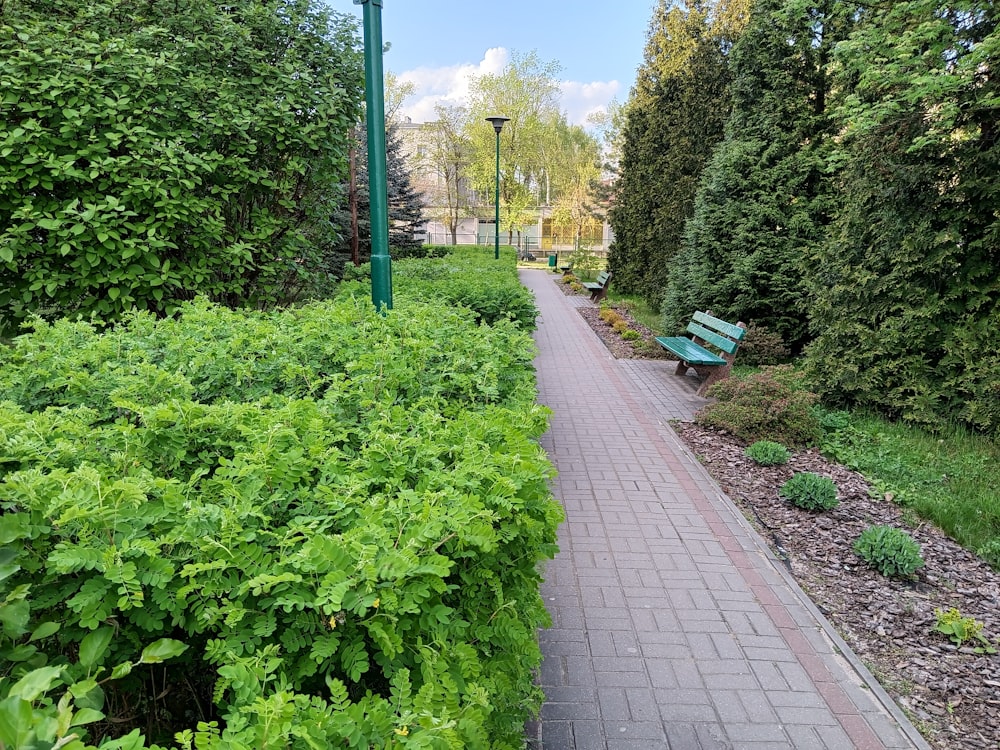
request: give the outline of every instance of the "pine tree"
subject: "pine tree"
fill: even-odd
[[[425,225],[423,198],[413,187],[407,162],[401,150],[402,142],[397,129],[391,125],[386,130],[386,173],[390,255],[395,258],[407,257],[424,242],[419,235]],[[362,263],[369,262],[371,255],[371,232],[366,130],[362,122],[355,131],[355,188],[357,196],[357,224],[358,260]],[[351,226],[350,209],[347,202],[348,190],[346,184],[331,221],[341,228],[341,240],[334,249],[331,272],[340,277],[344,265],[351,261]]]
[[[423,218],[425,207],[422,195],[413,187],[408,163],[402,152],[402,141],[397,127],[393,125],[388,128],[386,136],[387,164],[387,196],[389,216],[389,244],[395,251],[396,257],[401,257],[424,243],[421,235],[427,224],[427,219]]]

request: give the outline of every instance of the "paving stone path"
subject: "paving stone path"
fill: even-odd
[[[760,538],[671,431],[668,420],[689,418],[705,402],[696,396],[697,379],[675,377],[671,362],[614,359],[574,308],[592,303],[581,297],[565,297],[549,271],[524,270],[521,281],[534,292],[539,310],[537,373],[541,402],[554,410],[551,427],[542,442],[560,473],[553,490],[567,512],[559,536],[561,551],[547,566],[542,591],[554,625],[540,634],[544,657],[540,681],[546,695],[539,720],[527,727],[530,745],[541,750],[765,750],[840,750],[929,747],[802,592]]]

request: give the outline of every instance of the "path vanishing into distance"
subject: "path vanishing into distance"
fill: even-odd
[[[521,270],[521,280],[534,293],[539,310],[537,372],[540,402],[554,410],[550,428],[541,442],[559,472],[552,489],[567,513],[559,532],[560,554],[545,567],[542,593],[554,624],[539,635],[544,656],[540,680],[546,696],[539,719],[528,726],[529,744],[536,750],[853,750],[930,747],[793,580],[764,542],[671,430],[669,419],[689,419],[705,401],[695,395],[698,380],[674,376],[674,363],[661,360],[615,360],[575,308],[593,304],[585,297],[564,295],[549,270]]]

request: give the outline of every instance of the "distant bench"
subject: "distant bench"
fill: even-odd
[[[594,302],[598,302],[606,297],[608,285],[612,277],[612,272],[604,271],[599,273],[595,282],[586,282],[582,285],[591,292],[590,300]]]
[[[714,317],[708,313],[699,311],[694,313],[692,320],[687,327],[687,332],[693,335],[691,339],[682,336],[670,337],[655,337],[657,342],[680,359],[675,374],[682,376],[691,368],[704,379],[696,394],[703,397],[711,385],[728,377],[738,348],[746,333],[746,326],[741,322],[735,325]],[[719,350],[718,354],[706,348],[703,344],[711,345]]]

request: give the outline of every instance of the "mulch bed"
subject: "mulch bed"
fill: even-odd
[[[795,454],[787,466],[761,467],[744,455],[745,445],[727,433],[692,423],[676,423],[674,429],[789,568],[796,580],[936,750],[997,750],[1000,746],[1000,654],[975,653],[973,642],[957,648],[945,635],[935,632],[936,609],[957,608],[961,614],[984,623],[984,634],[995,644],[1000,636],[1000,574],[934,527],[911,518],[904,509],[874,491],[860,474],[829,461],[813,449]],[[864,563],[853,551],[854,541],[864,528],[878,523],[905,529],[920,545],[925,565],[910,582],[887,579]],[[809,471],[831,478],[838,486],[839,506],[825,513],[802,512],[779,497],[779,488],[794,472]],[[582,315],[616,358],[670,358],[652,339],[653,333],[631,318],[626,307],[615,307],[651,346],[625,341],[599,317],[597,307],[579,308]]]

